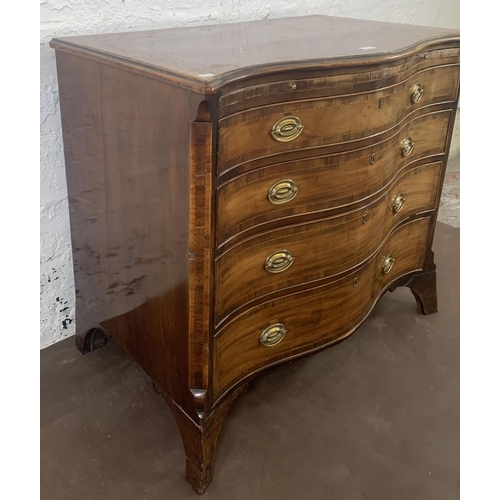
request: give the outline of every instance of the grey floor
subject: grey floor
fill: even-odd
[[[250,384],[250,390],[237,401],[225,420],[218,446],[214,479],[203,498],[222,500],[268,499],[411,500],[451,500],[459,498],[459,228],[438,222],[434,247],[438,271],[439,313],[428,316],[418,315],[412,295],[406,288],[384,296],[361,328],[344,342],[316,354],[270,370]],[[114,342],[89,355],[81,356],[70,338],[41,351],[41,500],[175,500],[199,498],[185,480],[182,443],[166,403],[153,391],[150,379]]]

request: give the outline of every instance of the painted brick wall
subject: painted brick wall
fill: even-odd
[[[347,17],[455,28],[459,28],[459,0],[230,0],[47,0],[41,2],[41,21],[40,40],[41,62],[40,110],[41,116],[41,148],[40,152],[41,184],[40,206],[41,228],[41,266],[40,270],[41,286],[41,348],[45,347],[74,334],[74,284],[72,276],[72,266],[67,197],[54,51],[47,46],[53,36],[66,36],[212,24],[311,14],[323,14]]]

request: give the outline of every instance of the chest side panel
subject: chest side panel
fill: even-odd
[[[190,124],[196,117],[200,95],[117,68],[65,53],[58,53],[58,68],[70,212],[75,278],[77,293],[77,331],[93,326],[101,326],[138,362],[163,390],[180,402],[184,399],[187,386],[189,275],[189,206]]]

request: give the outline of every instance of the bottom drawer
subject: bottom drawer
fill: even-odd
[[[215,400],[245,377],[275,363],[319,347],[342,337],[353,331],[366,317],[385,288],[394,280],[412,271],[422,269],[430,221],[428,217],[412,221],[396,229],[368,262],[347,277],[310,290],[300,292],[272,300],[250,309],[236,318],[216,334],[214,341],[214,367],[213,371]]]

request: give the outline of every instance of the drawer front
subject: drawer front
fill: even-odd
[[[288,101],[362,92],[393,85],[405,80],[417,72],[433,67],[460,63],[460,51],[458,47],[424,52],[399,64],[367,69],[359,69],[355,72],[340,73],[316,77],[306,76],[299,79],[271,81],[267,78],[264,83],[258,83],[242,87],[240,81],[234,84],[236,88],[226,90],[219,100],[220,116],[224,117],[242,110],[265,105]]]
[[[459,71],[458,66],[452,65],[425,70],[412,76],[404,82],[389,88],[359,94],[347,95],[325,99],[315,99],[272,105],[241,112],[220,120],[219,125],[219,145],[218,170],[219,174],[241,163],[266,156],[294,150],[347,142],[379,134],[393,127],[403,119],[405,115],[424,106],[436,103],[455,101],[458,91]]]
[[[366,317],[384,289],[394,280],[412,271],[421,269],[423,265],[430,219],[422,218],[406,224],[394,231],[377,253],[368,263],[347,277],[312,290],[289,295],[267,302],[240,315],[217,334],[214,340],[214,369],[213,374],[216,399],[246,376],[277,362],[320,347],[345,336],[354,330]]]
[[[217,241],[219,246],[239,233],[255,228],[270,221],[311,212],[326,210],[359,201],[381,190],[408,163],[424,157],[445,152],[447,133],[451,116],[450,109],[417,117],[391,138],[376,145],[351,152],[283,163],[254,171],[230,180],[217,189]],[[401,150],[403,141],[408,137],[412,139],[414,146],[410,154],[403,158]]]
[[[282,289],[331,276],[349,269],[368,259],[379,246],[389,231],[400,221],[413,214],[434,209],[442,165],[438,162],[415,168],[402,174],[392,182],[384,194],[367,206],[347,214],[284,228],[258,235],[237,245],[217,258],[215,284],[215,324],[219,324],[222,320],[249,302],[262,296]]]

